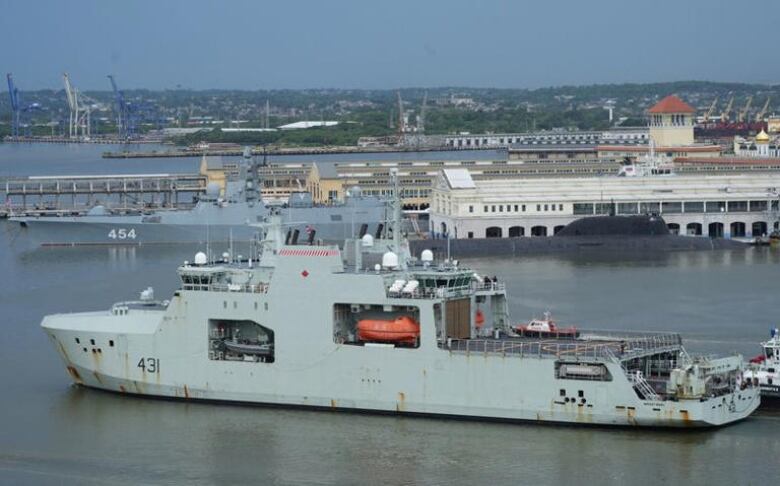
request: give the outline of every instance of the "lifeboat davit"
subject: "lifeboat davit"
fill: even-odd
[[[392,320],[366,319],[358,321],[357,326],[358,340],[365,341],[404,344],[415,344],[420,335],[420,324],[409,316],[401,316]]]

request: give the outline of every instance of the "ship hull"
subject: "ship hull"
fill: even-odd
[[[205,344],[205,325],[191,326],[184,334],[166,333],[171,342],[161,342],[153,322],[136,323],[143,333],[128,333],[119,316],[118,322],[108,317],[101,326],[77,331],[68,329],[82,319],[79,314],[46,317],[43,326],[62,358],[71,380],[78,385],[110,391],[152,397],[405,414],[446,416],[477,419],[614,426],[699,428],[721,426],[747,418],[759,405],[758,390],[751,388],[715,399],[668,401],[646,401],[636,395],[617,364],[610,370],[615,380],[608,383],[579,380],[554,380],[554,360],[525,357],[456,353],[441,349],[366,348],[333,344],[325,349],[308,353],[305,360],[279,358],[273,363],[209,361]],[[142,359],[156,364],[153,372],[138,367]],[[277,342],[277,353],[282,356],[291,351]],[[117,344],[109,348],[109,340]]]
[[[32,246],[120,246],[189,243],[224,242],[232,241],[236,242],[251,241],[262,229],[245,224],[189,224],[143,223],[130,220],[104,221],[85,221],[77,219],[28,219],[14,220],[20,224],[20,235],[26,238]],[[308,224],[304,222],[295,221],[288,229],[299,231],[299,241],[304,242],[308,237],[307,229],[314,228],[316,239],[330,242],[343,241],[350,236],[353,229],[353,223],[332,223]],[[378,225],[379,217],[371,221],[365,221],[371,232]],[[356,222],[357,230],[364,221]]]

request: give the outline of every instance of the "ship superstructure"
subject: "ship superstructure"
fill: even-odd
[[[278,216],[267,229],[259,260],[208,262],[204,253],[177,268],[182,284],[169,301],[156,302],[147,290],[141,301],[117,304],[107,311],[47,316],[41,324],[62,357],[72,381],[85,386],[138,395],[340,409],[531,421],[642,426],[719,426],[745,418],[759,406],[759,390],[741,381],[742,359],[738,356],[719,359],[689,356],[675,333],[624,333],[579,330],[578,335],[528,337],[514,332],[504,283],[480,277],[455,261],[435,261],[430,250],[412,259],[397,232],[379,264],[366,264],[376,241],[368,234],[353,245],[352,265],[338,246],[287,245]]]

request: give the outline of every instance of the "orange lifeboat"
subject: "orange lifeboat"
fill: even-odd
[[[367,319],[358,321],[357,325],[358,339],[361,341],[367,341],[393,343],[414,344],[419,337],[420,331],[420,324],[409,316],[400,316],[393,320]]]

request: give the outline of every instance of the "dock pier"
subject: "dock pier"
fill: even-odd
[[[198,174],[128,174],[124,175],[52,176],[32,176],[24,178],[0,178],[0,195],[2,203],[0,207],[0,218],[6,218],[13,215],[41,215],[83,214],[95,205],[103,204],[112,208],[132,210],[163,208],[176,208],[192,205],[195,197],[205,191],[207,181],[205,176]]]

